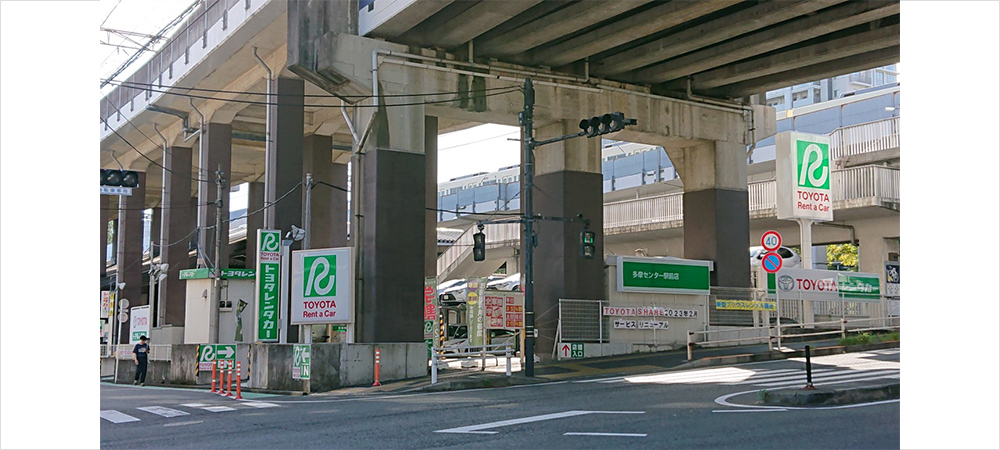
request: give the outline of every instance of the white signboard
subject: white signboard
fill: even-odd
[[[804,300],[823,301],[876,302],[881,300],[880,282],[877,274],[838,271],[783,268],[775,274],[767,274],[767,281],[768,293],[773,296],[777,287],[781,299],[800,298]]]
[[[667,329],[669,325],[667,321],[647,320],[617,319],[612,322],[615,329]]]
[[[144,336],[149,337],[149,327],[150,329],[149,318],[150,308],[147,304],[146,306],[138,306],[131,308],[130,318],[131,316],[130,329],[130,344],[135,344],[139,343],[139,337]]]
[[[830,140],[828,136],[808,134],[788,131],[776,134],[777,219],[810,219],[820,221],[833,221],[833,212],[831,195]]]
[[[101,301],[100,318],[105,319],[109,318],[111,313],[111,291],[101,291]]]
[[[641,307],[620,307],[608,306],[603,308],[602,312],[604,316],[634,316],[657,317],[690,318],[698,318],[698,311],[691,309],[679,309],[665,308],[653,306]]]
[[[352,249],[349,247],[294,251],[292,257],[292,310],[290,319],[292,324],[314,324],[351,323],[353,319],[353,266]]]

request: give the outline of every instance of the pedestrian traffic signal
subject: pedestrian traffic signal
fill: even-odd
[[[587,137],[595,137],[601,135],[617,132],[623,130],[625,126],[637,124],[636,119],[626,119],[623,112],[616,112],[581,120],[580,127]]]
[[[126,187],[134,188],[139,186],[139,181],[138,173],[134,171],[106,169],[101,169],[101,186]]]
[[[586,259],[593,259],[596,252],[596,248],[594,244],[595,240],[595,234],[593,231],[585,230],[581,232],[580,245],[581,243],[581,256]]]
[[[485,245],[485,235],[481,230],[474,234],[473,235],[473,253],[474,261],[480,262],[485,260],[485,254],[486,250]]]

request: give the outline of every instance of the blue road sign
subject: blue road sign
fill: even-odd
[[[774,273],[778,272],[781,268],[783,263],[782,258],[777,253],[773,252],[769,252],[762,258],[762,265],[765,271],[769,273]]]

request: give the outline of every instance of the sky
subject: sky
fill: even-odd
[[[98,297],[95,275],[98,213],[92,168],[99,166],[96,78],[102,77],[99,62],[109,57],[109,48],[89,38],[116,2],[56,2],[0,1],[0,228],[0,343],[3,362],[0,366],[0,448],[99,448],[100,436],[95,334],[99,331],[86,317],[94,315]],[[903,448],[999,448],[996,430],[1000,356],[994,349],[1000,338],[996,324],[1000,313],[996,284],[1000,229],[995,173],[1000,165],[998,130],[1000,97],[1000,2],[948,2],[902,1],[902,53],[907,101],[902,113],[903,200],[901,253],[913,255],[902,289],[907,344],[903,349],[905,395],[900,408]],[[924,263],[927,247],[942,237],[962,236],[962,246],[976,249],[980,256],[964,264]],[[485,159],[476,151],[486,145],[470,144],[445,150],[471,154],[470,159]],[[492,170],[507,163],[500,158],[474,170]],[[141,9],[150,10],[161,2],[141,1]],[[472,137],[492,137],[504,132],[493,134],[471,132]],[[447,143],[442,135],[442,149],[461,142]],[[56,426],[58,433],[38,432]]]

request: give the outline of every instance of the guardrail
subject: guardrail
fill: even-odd
[[[100,357],[113,357],[116,353],[118,359],[132,360],[132,353],[135,344],[100,344]],[[166,361],[171,359],[172,351],[172,346],[168,344],[162,344],[158,345],[150,345],[148,356],[149,360],[154,361]]]
[[[443,276],[450,272],[455,264],[471,254],[473,243],[473,235],[478,230],[477,225],[471,226],[444,252],[437,258],[437,275]],[[483,231],[486,236],[487,249],[520,242],[520,223],[503,223],[501,224],[486,224]]]
[[[773,342],[777,340],[777,346],[781,348],[781,339],[788,336],[805,337],[840,334],[842,338],[846,336],[847,331],[857,332],[862,331],[889,330],[900,330],[899,317],[876,317],[878,318],[845,319],[819,322],[786,324],[764,327],[757,327],[737,329],[737,338],[697,342],[695,336],[700,334],[706,338],[714,334],[731,333],[735,330],[688,331],[687,342],[687,361],[693,360],[693,351],[695,346],[707,346],[711,344],[746,343],[760,344],[767,342],[770,350],[774,349]],[[823,326],[839,327],[839,329],[782,335],[782,329],[795,328],[814,329]],[[767,331],[767,336],[756,336],[743,338],[739,337],[739,333],[745,330],[760,334]],[[850,324],[862,324],[863,322],[869,326],[859,326],[851,328]]]
[[[487,356],[493,355],[495,357],[501,355],[505,356],[506,360],[506,376],[511,377],[511,359],[513,355],[511,344],[509,343],[490,345],[462,347],[457,346],[449,347],[432,347],[431,352],[431,384],[437,384],[438,361],[446,359],[445,352],[450,351],[454,351],[457,358],[470,360],[474,358],[482,358],[481,371],[485,371]]]
[[[899,117],[885,119],[854,125],[839,128],[830,133],[830,158],[834,160],[849,156],[900,147]]]

